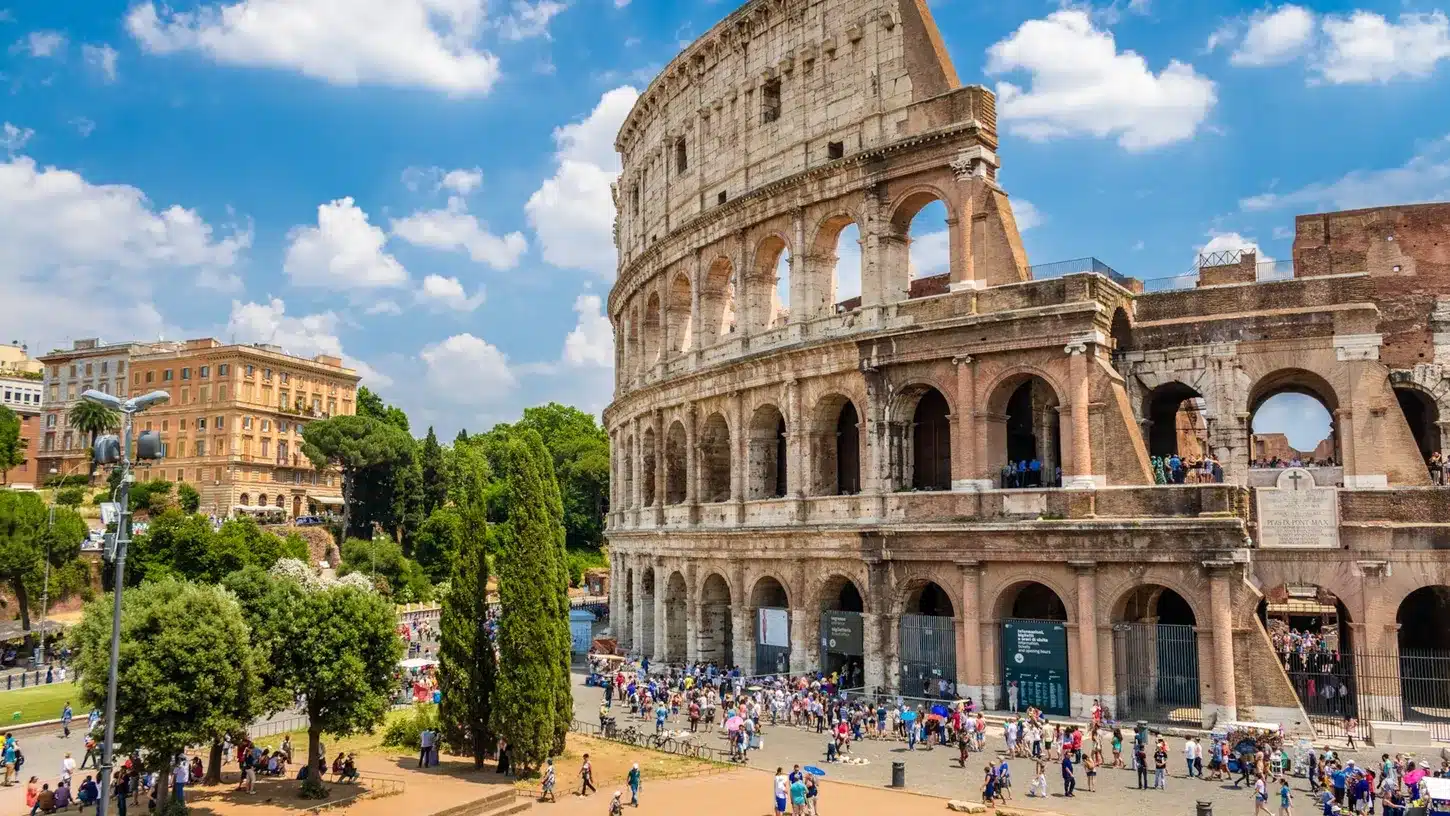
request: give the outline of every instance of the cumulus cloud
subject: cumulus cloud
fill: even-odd
[[[419,355],[424,364],[424,377],[436,398],[457,404],[484,405],[497,402],[507,397],[518,385],[518,379],[510,367],[507,356],[495,346],[470,333],[462,333],[423,348]]]
[[[1266,254],[1255,239],[1244,236],[1237,232],[1227,232],[1223,233],[1211,233],[1209,241],[1199,247],[1196,252],[1196,259],[1221,253],[1232,252],[1255,253],[1259,263],[1270,263],[1276,260]]]
[[[471,169],[455,169],[444,174],[442,179],[439,183],[440,188],[449,190],[461,196],[467,196],[480,187],[482,182],[482,172],[480,168],[475,167]]]
[[[500,35],[504,40],[517,41],[538,37],[547,37],[549,24],[553,18],[568,8],[565,3],[554,0],[537,0],[533,3],[526,0],[514,0],[509,14],[502,18],[499,25]]]
[[[51,58],[63,56],[67,42],[67,38],[62,32],[47,30],[37,30],[30,33],[12,46],[11,51],[17,53],[24,53],[35,58]]]
[[[1229,60],[1235,65],[1251,67],[1281,65],[1303,58],[1308,68],[1309,84],[1381,84],[1405,78],[1425,78],[1431,75],[1442,61],[1450,59],[1450,19],[1444,12],[1402,13],[1394,21],[1376,12],[1357,10],[1347,14],[1319,14],[1296,5],[1288,4],[1225,23],[1209,38],[1208,49],[1235,42],[1239,45]]]
[[[1045,218],[1032,202],[1020,198],[1012,201],[1011,205],[1013,213],[1019,232],[1025,232],[1044,223]]]
[[[434,90],[457,96],[485,94],[501,73],[497,57],[475,46],[485,24],[485,0],[240,0],[230,3],[205,4],[193,11],[179,12],[150,1],[135,5],[125,19],[128,30],[144,51],[159,55],[194,52],[220,64],[286,69],[335,84],[349,86],[373,84]]]
[[[402,264],[385,250],[386,236],[382,229],[370,223],[367,213],[357,206],[350,196],[319,206],[317,226],[295,226],[289,233],[283,268],[294,284],[344,291],[365,290],[401,286],[408,281],[408,273]]]
[[[574,308],[578,318],[575,328],[566,336],[562,355],[565,363],[572,366],[592,366],[612,368],[614,364],[613,333],[611,323],[602,311],[602,301],[599,295],[582,294],[575,299]]]
[[[476,262],[501,270],[513,268],[527,250],[527,242],[522,233],[514,232],[501,236],[491,233],[484,224],[467,211],[467,205],[462,197],[454,196],[449,199],[446,208],[416,212],[404,218],[392,220],[390,227],[392,234],[413,245],[447,251],[464,251]],[[455,179],[454,185],[468,186],[470,182]],[[445,175],[444,186],[449,184]]]
[[[363,376],[364,384],[374,387],[392,385],[392,380],[362,361],[350,358],[344,353],[338,330],[342,319],[332,311],[300,316],[287,315],[284,300],[273,298],[264,303],[233,301],[225,332],[238,342],[275,344],[290,354],[310,358],[319,355],[329,355],[342,358],[347,366],[355,369]]]
[[[1144,151],[1193,138],[1217,100],[1214,83],[1176,59],[1155,74],[1142,56],[1132,51],[1119,51],[1112,34],[1095,26],[1086,10],[1065,8],[1042,19],[1026,21],[1011,35],[993,45],[988,52],[987,72],[994,75],[1022,73],[1029,75],[1027,88],[1004,80],[997,85],[998,117],[1020,136],[1038,141],[1081,135],[1115,139],[1126,151]]]
[[[115,82],[118,77],[117,63],[118,59],[118,52],[108,44],[96,45],[87,44],[82,46],[82,52],[85,62],[93,69],[97,71],[106,82]]]
[[[473,312],[484,302],[485,295],[482,287],[472,296],[468,296],[459,280],[455,277],[445,277],[434,274],[426,276],[417,295],[418,301],[427,306],[461,312]]]
[[[1230,59],[1232,64],[1243,66],[1264,66],[1281,64],[1292,60],[1302,55],[1311,43],[1315,27],[1314,13],[1300,6],[1288,4],[1271,11],[1260,11],[1253,15],[1239,46]]]
[[[9,122],[4,122],[0,129],[0,149],[4,149],[8,154],[13,154],[23,149],[34,134],[34,130],[29,128],[22,128]]]
[[[1393,204],[1415,204],[1450,199],[1450,134],[1428,144],[1402,165],[1388,168],[1355,170],[1331,181],[1313,183],[1298,189],[1280,193],[1270,192],[1242,199],[1239,206],[1246,211],[1263,211],[1289,209],[1301,212],[1367,208]]]
[[[614,209],[611,186],[621,170],[621,163],[613,145],[618,129],[638,98],[636,88],[625,86],[606,92],[587,118],[554,130],[556,172],[532,194],[525,206],[526,216],[540,243],[544,259],[556,266],[590,271],[611,279],[617,266],[613,232]]]

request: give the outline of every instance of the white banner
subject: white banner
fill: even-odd
[[[768,646],[790,648],[790,643],[788,610],[777,608],[758,608],[758,644]]]

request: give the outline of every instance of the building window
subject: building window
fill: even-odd
[[[717,206],[726,204],[727,199],[727,195],[726,191],[722,190],[717,195]]]
[[[108,362],[103,360],[100,366],[100,371],[102,375],[108,373]]]
[[[287,372],[280,372],[280,382],[285,385],[289,383],[290,379],[290,374]]]
[[[78,367],[75,363],[69,366],[69,377],[74,378],[78,376]]]
[[[263,379],[270,381],[272,378],[272,369],[266,367],[263,371]]]
[[[641,195],[640,185],[636,184],[631,188],[631,201],[632,215],[637,217],[639,215]]]
[[[205,402],[210,400],[210,386],[204,385],[199,388],[200,393],[199,397],[201,401]]]
[[[220,364],[218,367],[218,377],[225,377],[229,375],[230,368],[229,364]]]
[[[833,160],[844,158],[844,142],[828,142],[828,159]]]
[[[278,425],[278,432],[285,435],[288,431],[288,422],[279,420]]]
[[[675,160],[677,173],[682,174],[688,172],[688,158],[685,138],[681,137],[676,140],[675,145]]]
[[[227,385],[223,384],[218,386],[218,399],[221,401],[226,401],[228,392],[227,389]]]
[[[225,430],[225,418],[221,416],[216,416],[214,422],[214,428],[217,430]]]
[[[163,419],[161,422],[161,429],[163,432],[169,430],[169,420]],[[148,428],[151,426],[148,422]]]
[[[245,374],[248,378],[255,376],[255,366],[251,365],[247,365],[245,369]]]
[[[180,400],[182,403],[186,403],[190,402],[190,391],[189,387],[182,387]]]
[[[779,120],[781,111],[781,80],[773,79],[766,82],[762,88],[762,123],[771,123]]]
[[[261,455],[266,458],[270,452],[270,440],[264,438],[261,441]]]
[[[196,420],[196,429],[200,432],[206,432],[206,417],[197,417]]]
[[[243,418],[243,422],[242,424],[243,430],[251,430],[253,426],[253,418],[249,416]]]
[[[173,372],[170,368],[163,371],[162,382],[173,381]]]
[[[154,372],[149,370],[145,372],[145,383],[149,384],[154,382]]]
[[[271,428],[271,424],[270,420],[264,418],[262,422],[262,426],[261,430],[264,432],[270,432]]]
[[[89,377],[93,376],[93,364],[87,363],[85,366],[85,376]]]
[[[123,376],[125,372],[125,360],[118,360],[116,367],[116,372],[118,376]]]
[[[198,440],[195,444],[195,454],[197,457],[201,457],[205,455],[205,440]]]
[[[54,414],[48,414],[46,417],[46,427],[52,429],[56,427],[56,422],[57,416]]]
[[[191,369],[188,367],[183,367],[181,370],[181,380],[191,380]]]
[[[210,374],[210,366],[204,365],[199,367],[199,377],[203,379],[209,378]]]

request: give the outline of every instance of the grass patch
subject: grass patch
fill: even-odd
[[[75,714],[83,729],[87,712],[80,702],[80,686],[68,681],[28,687],[23,689],[16,687],[11,691],[0,691],[0,718],[7,727],[49,720],[59,719],[67,701],[71,702]]]

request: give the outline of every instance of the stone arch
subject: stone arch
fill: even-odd
[[[1396,622],[1399,626],[1398,641],[1400,654],[1415,653],[1424,654],[1433,650],[1444,656],[1450,656],[1450,586],[1442,584],[1432,584],[1419,587],[1407,593],[1396,607]]]
[[[792,652],[793,629],[804,624],[799,614],[792,610],[790,595],[785,581],[770,571],[756,577],[747,599],[748,625],[753,629],[755,648],[751,656],[756,674],[783,673],[789,671],[793,661]],[[781,625],[782,617],[784,621],[783,632]]]
[[[1335,415],[1341,403],[1337,391],[1330,382],[1318,373],[1300,368],[1286,368],[1272,371],[1259,378],[1250,389],[1246,412],[1249,416],[1251,439],[1250,461],[1257,461],[1283,455],[1274,450],[1277,446],[1269,437],[1282,432],[1256,423],[1259,411],[1268,400],[1287,394],[1300,394],[1315,400],[1328,415],[1328,434],[1314,450],[1301,452],[1315,459],[1324,458],[1321,454],[1331,452],[1333,461],[1343,464],[1339,423]]]
[[[807,294],[804,304],[807,319],[859,308],[861,302],[859,294],[864,275],[864,253],[856,252],[856,269],[850,273],[840,267],[840,241],[847,228],[854,227],[859,240],[861,221],[856,214],[846,210],[838,210],[826,216],[818,225],[811,243],[807,268],[808,279],[803,281],[801,291]],[[843,297],[843,278],[854,274],[854,286],[846,285],[847,289],[855,288],[858,295]]]
[[[651,507],[655,505],[658,498],[656,494],[656,433],[654,427],[646,427],[641,436],[641,463],[640,470],[642,502],[642,507]]]
[[[1133,330],[1130,316],[1125,308],[1120,306],[1114,310],[1110,325],[1109,333],[1113,344],[1113,352],[1120,354],[1133,350]]]
[[[1113,603],[1109,611],[1113,623],[1149,622],[1176,625],[1197,626],[1200,619],[1199,613],[1189,595],[1150,579],[1125,589]]]
[[[239,499],[239,505],[244,506],[250,506],[250,495],[244,492],[240,494]]]
[[[952,245],[957,241],[950,226],[955,222],[954,207],[950,196],[943,190],[931,184],[916,184],[904,191],[893,203],[890,221],[890,239],[885,245],[888,263],[903,265],[900,274],[893,267],[887,273],[903,275],[899,282],[905,286],[904,296],[910,298],[945,294],[950,275],[950,258],[958,256]],[[946,217],[940,231],[922,231],[919,216],[930,206],[939,202]],[[946,271],[942,271],[926,261],[925,255],[946,259]]]
[[[279,492],[274,499],[274,506],[279,509],[285,509],[285,495]]]
[[[898,631],[899,688],[906,694],[919,694],[925,697],[955,696],[957,606],[944,584],[930,576],[915,576],[904,581],[898,586],[895,602]]]
[[[1402,414],[1406,420],[1422,461],[1427,460],[1433,453],[1441,452],[1441,432],[1438,424],[1441,418],[1439,407],[1433,393],[1427,392],[1415,383],[1393,383],[1393,390]]]
[[[789,293],[789,263],[782,269],[782,258],[793,259],[794,255],[787,238],[782,233],[772,232],[761,239],[756,246],[747,276],[746,296],[747,302],[746,313],[752,332],[764,332],[785,324],[789,317],[789,296],[782,298],[781,291]]]
[[[1147,446],[1150,456],[1166,458],[1176,454],[1182,457],[1198,457],[1208,453],[1206,402],[1197,390],[1181,381],[1173,380],[1159,385],[1144,395],[1142,413]]]
[[[698,605],[697,654],[699,662],[710,663],[723,667],[731,663],[734,652],[734,636],[731,609],[732,594],[728,580],[720,571],[710,571],[700,585]]]
[[[731,494],[732,445],[730,428],[723,415],[716,411],[706,418],[701,429],[699,439],[699,497],[702,502],[718,502],[727,501]]]
[[[812,495],[852,495],[860,493],[862,480],[862,422],[860,413],[852,399],[839,393],[833,393],[820,398],[812,412],[812,421],[810,432],[811,457],[813,466]]]
[[[643,366],[647,369],[657,364],[661,357],[663,327],[660,298],[657,292],[650,292],[646,301],[641,328],[641,348]]]
[[[665,492],[664,503],[668,505],[678,504],[685,501],[687,493],[687,441],[684,424],[677,420],[670,424],[665,441]]]
[[[625,439],[625,451],[621,464],[623,493],[622,507],[627,509],[634,506],[635,437],[631,435]]]
[[[693,350],[693,289],[689,276],[683,271],[678,271],[670,281],[666,306],[667,322],[668,350],[672,357]]]
[[[946,589],[947,583],[938,580],[933,576],[916,576],[901,582],[896,591],[896,610],[898,614],[904,614],[943,617],[955,617],[957,613],[957,605],[952,599],[950,592]]]
[[[664,601],[665,650],[663,657],[664,662],[671,664],[680,664],[685,662],[687,658],[688,584],[683,574],[676,570],[671,572],[666,581]]]
[[[929,379],[922,379],[903,386],[891,407],[891,420],[889,424],[892,485],[919,490],[949,490],[951,486],[951,418],[953,410],[947,391]]]
[[[839,611],[864,613],[868,607],[866,598],[855,578],[841,573],[831,573],[822,578],[816,594],[820,611]]]
[[[788,484],[787,424],[783,414],[778,407],[770,403],[765,403],[754,409],[747,431],[747,498],[752,499],[780,498],[786,495]]]
[[[1057,485],[1056,474],[1063,461],[1062,443],[1061,392],[1056,385],[1040,368],[1022,367],[1008,372],[994,381],[987,392],[987,466],[996,471],[1003,487],[1040,487]],[[1020,474],[1014,464],[1026,461],[1029,465]],[[1029,467],[1034,459],[1040,466],[1036,472]]]
[[[1073,622],[1076,618],[1067,602],[1072,596],[1050,579],[1043,576],[1016,580],[1001,589],[993,603],[994,617],[998,619],[1017,618]]]
[[[789,587],[787,582],[777,575],[771,572],[766,572],[757,577],[752,587],[749,601],[752,608],[768,607],[773,608],[791,608]]]
[[[700,290],[700,336],[702,346],[712,345],[734,333],[736,328],[735,271],[730,260],[723,255],[714,259],[706,270],[705,277]]]
[[[269,502],[267,494],[263,493],[264,494],[259,494],[257,501],[257,507],[267,507]]]
[[[1115,713],[1121,719],[1148,719],[1152,721],[1185,721],[1197,723],[1202,721],[1200,665],[1197,629],[1199,618],[1188,597],[1173,589],[1157,583],[1138,583],[1124,590],[1111,606],[1112,656],[1116,700]]]

